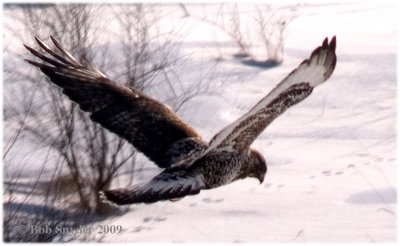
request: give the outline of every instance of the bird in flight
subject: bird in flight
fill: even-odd
[[[197,194],[202,190],[215,188],[248,177],[257,178],[261,184],[267,171],[267,164],[260,152],[250,146],[271,122],[289,108],[303,100],[311,94],[314,88],[328,79],[333,72],[336,64],[336,36],[329,41],[326,37],[321,46],[317,47],[306,60],[284,78],[280,83],[245,114],[221,130],[208,142],[203,139],[198,132],[185,122],[169,107],[134,88],[119,84],[109,79],[85,59],[81,62],[76,59],[62,47],[58,41],[50,37],[56,48],[53,50],[39,39],[35,39],[45,52],[41,53],[26,45],[24,46],[41,61],[25,60],[31,64],[39,68],[55,85],[59,86],[64,94],[79,105],[80,109],[89,113],[92,120],[130,143],[158,166],[164,170],[147,182],[134,185],[133,187],[101,191],[101,195],[106,201],[119,205],[138,203],[151,203],[164,200],[176,200],[189,195]]]

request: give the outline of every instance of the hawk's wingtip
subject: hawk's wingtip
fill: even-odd
[[[57,43],[58,45],[58,42],[54,36],[52,35],[50,35],[50,39],[51,39],[53,43]]]
[[[332,38],[330,43],[329,44],[330,50],[331,48],[334,52],[336,49],[336,36],[336,35],[332,37],[334,38]]]
[[[38,63],[28,59],[24,59],[25,62],[27,62],[32,65],[37,66],[38,66]]]
[[[34,38],[38,43],[42,43],[42,40],[36,35]]]
[[[118,205],[118,204],[108,199],[106,193],[105,195],[104,191],[99,191],[99,197],[101,202],[109,205],[116,208],[120,207]]]
[[[29,46],[25,44],[22,45],[26,48],[26,49],[32,53],[34,52],[34,49]]]
[[[323,41],[322,47],[327,47],[328,45],[328,38],[326,37]]]

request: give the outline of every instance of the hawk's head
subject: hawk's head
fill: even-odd
[[[257,178],[260,182],[260,184],[264,181],[265,175],[267,171],[267,166],[266,162],[264,158],[259,151],[251,147],[250,152],[249,167],[248,176]]]

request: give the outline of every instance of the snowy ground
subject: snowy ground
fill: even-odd
[[[124,233],[113,236],[105,237],[105,241],[169,242],[393,242],[396,238],[396,88],[396,41],[395,4],[391,2],[365,2],[355,3],[348,2],[339,4],[305,4],[297,8],[299,16],[289,26],[286,39],[286,55],[284,64],[277,68],[265,71],[245,68],[246,72],[240,73],[242,67],[232,64],[239,75],[227,83],[223,93],[223,100],[210,96],[196,99],[185,108],[196,107],[197,117],[186,109],[184,117],[210,139],[218,130],[244,113],[261,98],[317,46],[325,36],[337,35],[338,45],[337,51],[338,59],[336,70],[327,83],[315,90],[312,96],[277,119],[258,139],[254,144],[265,156],[269,165],[269,170],[264,184],[258,185],[256,180],[245,180],[191,197],[187,197],[176,203],[164,202],[151,205],[133,205],[127,214],[110,220],[113,225],[122,225]],[[215,118],[203,117],[212,114]]]
[[[101,222],[102,225],[121,225],[124,232],[102,238],[107,242],[342,242],[394,242],[396,238],[397,195],[396,158],[396,5],[395,1],[347,1],[340,3],[321,4],[315,2],[297,4],[290,2],[281,5],[295,6],[298,17],[291,22],[286,32],[286,49],[284,63],[279,67],[267,70],[243,66],[233,58],[225,57],[222,67],[232,76],[224,85],[221,95],[196,97],[180,111],[181,116],[209,139],[222,128],[242,115],[267,93],[318,46],[325,37],[337,36],[337,67],[331,78],[325,84],[318,87],[308,99],[289,110],[270,125],[252,145],[262,152],[268,163],[268,173],[263,184],[259,185],[257,180],[249,179],[187,197],[177,202],[161,202],[150,205],[132,205],[126,213]],[[200,47],[215,41],[215,32],[209,25],[194,23],[191,32],[184,41],[195,45],[186,46],[186,52],[196,54]],[[203,49],[199,57],[211,57],[218,52],[216,46]]]

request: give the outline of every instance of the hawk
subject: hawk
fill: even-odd
[[[328,79],[333,72],[336,64],[336,36],[329,41],[326,37],[321,46],[315,49],[309,58],[305,60],[272,90],[245,114],[219,132],[208,142],[203,139],[198,132],[180,118],[170,108],[136,89],[113,82],[86,60],[79,61],[66,51],[55,39],[50,37],[56,48],[54,51],[36,37],[36,40],[47,54],[41,53],[26,45],[25,46],[32,54],[42,61],[38,62],[26,59],[31,64],[39,68],[55,84],[60,87],[65,95],[78,104],[81,110],[89,113],[92,120],[130,143],[158,166],[164,170],[149,181],[129,188],[102,191],[100,195],[108,201],[118,205],[138,203],[151,203],[164,200],[176,200],[189,195],[197,194],[202,190],[215,188],[248,177],[257,178],[261,184],[267,171],[266,161],[259,151],[250,146],[271,122],[289,108],[303,100],[311,94],[314,88]]]

